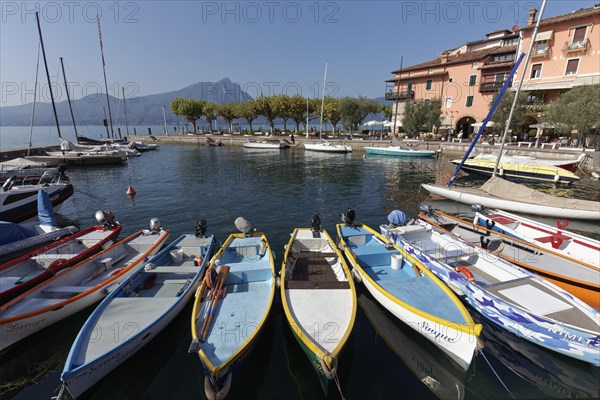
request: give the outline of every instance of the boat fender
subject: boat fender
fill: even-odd
[[[204,382],[205,396],[210,400],[223,400],[227,395],[231,387],[232,375],[233,374],[229,373],[226,378],[222,385],[220,390],[217,390],[212,384],[207,376],[205,376]]]
[[[62,269],[64,266],[68,261],[68,260],[64,258],[60,258],[53,261],[48,265],[47,269],[53,272],[58,272],[58,270]]]
[[[480,236],[480,244],[483,249],[487,249],[490,243],[490,239],[488,238],[484,238],[484,236]]]
[[[466,267],[462,266],[460,266],[455,268],[455,272],[464,274],[469,282],[474,282],[475,280],[473,273]]]
[[[281,279],[278,275],[276,278],[275,276],[275,283],[277,288],[279,288],[281,284]]]
[[[553,179],[554,182],[559,182],[560,178],[560,175],[556,174]]]
[[[569,225],[569,221],[567,220],[565,220],[557,219],[556,224],[558,229],[564,229]]]
[[[201,256],[197,255],[196,257],[195,255],[194,261],[194,265],[197,266],[201,266],[203,262],[203,260]]]
[[[499,176],[503,176],[504,174],[504,170],[505,169],[501,168],[499,170]]]

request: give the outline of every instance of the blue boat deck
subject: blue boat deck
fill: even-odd
[[[274,285],[269,253],[265,251],[261,256],[261,238],[256,236],[251,238],[235,238],[223,252],[219,260],[219,266],[229,266],[230,270],[225,281],[226,294],[223,299],[218,300],[212,321],[205,341],[200,343],[200,347],[213,365],[218,366],[228,360],[235,352],[244,347],[244,343],[255,334],[255,330],[259,329],[268,310]],[[199,316],[204,320],[210,300],[204,300]],[[198,335],[200,336],[203,323],[199,318],[198,325]]]

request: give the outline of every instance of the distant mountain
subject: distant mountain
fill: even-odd
[[[201,98],[213,103],[242,102],[252,98],[238,84],[233,82],[228,77],[216,82],[199,82],[176,91],[144,96],[126,98],[127,117],[129,124],[154,124],[161,125],[163,121],[163,106],[165,106],[167,120],[171,121],[175,119],[169,108],[171,101],[177,97],[192,98]],[[106,96],[102,94],[96,94],[72,101],[76,122],[82,125],[103,125],[104,109],[106,105]],[[0,107],[0,125],[7,126],[26,126],[30,124],[32,103],[15,106]],[[35,125],[55,125],[51,103],[37,103],[35,113]],[[109,96],[113,124],[124,124],[124,111],[122,99]],[[72,125],[67,101],[56,102],[57,112],[61,126]]]

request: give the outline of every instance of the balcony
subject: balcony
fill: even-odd
[[[541,47],[534,48],[531,55],[532,58],[543,58],[549,56],[551,53],[551,48],[548,46],[543,47],[539,46]]]
[[[525,105],[525,109],[526,113],[530,113],[534,114],[545,113],[547,112],[547,105],[546,105],[542,103],[528,103]]]
[[[502,88],[506,81],[489,81],[487,82],[481,82],[479,87],[479,91],[482,92],[487,92],[498,91]]]
[[[385,96],[385,100],[400,100],[413,99],[414,97],[414,91],[391,91],[391,90],[386,92]]]
[[[587,51],[590,46],[590,44],[589,39],[586,39],[582,41],[572,42],[565,42],[565,43],[563,47],[563,51],[568,53],[572,52]]]

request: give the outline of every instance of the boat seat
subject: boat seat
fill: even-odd
[[[163,281],[160,283],[165,284],[173,284],[182,285],[187,283],[188,281],[188,279],[167,279]]]
[[[84,292],[94,286],[87,286],[83,285],[81,286],[50,286],[43,289],[43,293],[52,294],[78,294]]]
[[[31,257],[31,258],[37,262],[50,260],[54,260],[63,258],[69,260],[79,255],[77,254],[71,254],[67,253],[61,254],[62,253],[54,254],[56,253],[52,253],[50,254],[41,254]]]
[[[190,274],[190,273],[194,274],[200,271],[200,267],[194,266],[190,266],[186,267],[182,266],[158,266],[146,272],[151,273],[175,273]]]
[[[288,280],[286,284],[287,289],[348,289],[351,287],[347,281],[319,281],[297,280]]]
[[[248,283],[253,282],[260,282],[267,281],[271,280],[273,276],[271,268],[267,268],[251,269],[232,271],[230,270],[225,281],[225,285],[232,285]]]

